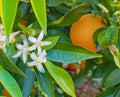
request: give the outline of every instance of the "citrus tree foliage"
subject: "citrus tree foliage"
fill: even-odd
[[[101,93],[96,97],[120,97],[120,82],[119,77],[120,69],[120,34],[119,30],[120,20],[120,7],[120,2],[116,0],[0,0],[0,19],[1,17],[0,26],[0,95],[7,96],[3,95],[2,91],[5,90],[13,97],[29,97],[27,96],[36,97],[66,97],[70,96],[72,97],[76,97],[75,89],[86,77],[97,83],[101,86]],[[95,53],[88,50],[80,46],[73,45],[70,39],[70,31],[71,25],[77,21],[81,16],[88,13],[89,13],[103,17],[105,20],[105,27],[97,30],[94,34],[93,37],[95,45],[99,47],[99,51]],[[79,64],[85,61],[85,67],[81,69],[78,73],[73,76],[71,74],[65,67],[71,63],[75,64]],[[89,73],[91,70],[91,76]]]

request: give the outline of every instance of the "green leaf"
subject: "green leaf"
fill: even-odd
[[[75,3],[77,1],[75,0],[66,0],[66,2],[65,3],[70,6],[71,5]]]
[[[53,81],[51,77],[47,71],[46,69],[45,73],[40,73],[37,68],[35,68],[35,72],[39,83],[40,88],[42,92],[45,97],[55,97],[54,89],[54,85]]]
[[[117,88],[110,88],[102,92],[98,95],[95,97],[114,97],[114,93],[116,89]]]
[[[106,31],[106,32],[101,33],[98,37],[98,40],[100,47],[104,49],[105,48],[112,44],[116,44],[117,46],[118,42],[118,33],[119,29],[117,25],[112,25],[108,27]]]
[[[26,70],[26,76],[28,77],[24,78],[22,85],[23,85],[22,90],[23,97],[29,97],[30,94],[34,85],[35,77],[34,73],[28,68]],[[21,77],[20,76],[20,78],[21,78]]]
[[[120,97],[120,86],[119,86],[114,95],[114,97]]]
[[[20,58],[19,58],[16,63],[16,64],[21,70],[25,72],[26,76],[27,77],[20,76],[22,75],[14,74],[14,78],[15,78],[18,84],[19,85],[22,92],[23,97],[29,97],[30,94],[34,86],[35,79],[36,79],[34,74],[30,69],[29,67],[28,69],[28,66],[22,62]]]
[[[51,43],[51,44],[43,47],[43,49],[48,50],[54,47],[56,44],[59,38],[59,36],[55,36],[51,37],[45,40],[46,41],[52,42]]]
[[[85,4],[81,4],[83,5],[80,5],[68,11],[64,16],[57,20],[49,24],[49,26],[50,26],[54,25],[52,26],[57,25],[64,26],[68,26],[72,24],[80,18],[81,16],[82,15],[91,11],[91,9],[90,5]]]
[[[12,62],[8,56],[4,53],[2,49],[0,49],[0,65],[2,66],[9,71],[13,72],[14,73],[20,74],[24,76],[26,75]]]
[[[76,0],[47,0],[47,5],[50,6],[57,6],[63,3],[64,3],[70,6],[71,4],[75,3]]]
[[[63,32],[59,30],[55,29],[51,29],[47,31],[49,32],[47,34],[50,36],[60,36],[58,41],[61,42],[66,42],[70,43],[70,40],[68,36]]]
[[[67,0],[47,0],[47,5],[50,6],[57,6],[65,2]]]
[[[109,47],[110,51],[113,56],[115,64],[116,64],[119,69],[120,67],[120,54],[119,50],[116,46],[112,45],[110,46]]]
[[[120,83],[120,69],[117,69],[115,70],[111,73],[110,74],[107,78],[104,84],[107,88],[112,87]]]
[[[66,43],[57,43],[55,47],[47,52],[47,58],[52,61],[66,63],[72,63],[79,62],[80,61],[89,59],[103,57],[101,55],[91,52],[81,47]]]
[[[22,94],[20,89],[17,83],[13,77],[9,74],[10,73],[5,70],[0,66],[0,81],[7,91],[9,92],[12,97],[22,97]]]
[[[34,12],[38,21],[41,26],[41,27],[45,34],[47,33],[46,29],[47,31],[47,23],[46,10],[46,0],[30,0],[30,2],[32,6]]]
[[[35,34],[35,30],[30,28],[26,27],[19,23],[18,26],[22,29],[22,33],[27,36],[34,36]]]
[[[73,97],[77,97],[75,95],[75,93],[74,87],[72,79],[68,73],[63,69],[54,65],[54,64],[48,61],[45,63],[45,65],[48,71],[57,83],[63,90],[64,91],[68,94]]]
[[[13,26],[16,14],[18,2],[18,0],[11,0],[13,1],[9,0],[2,0],[2,20],[4,27],[5,33],[7,37],[7,44],[9,42],[9,38],[10,34],[12,31]]]
[[[115,1],[117,2],[113,2],[112,5],[112,6],[116,7],[120,7],[120,1]]]

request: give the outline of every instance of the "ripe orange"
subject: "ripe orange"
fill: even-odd
[[[80,19],[73,24],[70,30],[70,36],[72,43],[78,46],[80,46],[89,50],[93,52],[97,52],[95,42],[94,44],[93,36],[94,32],[100,28],[106,27],[105,26],[103,22],[104,21],[105,23],[105,19],[104,19],[100,16],[96,16],[93,14],[84,14],[86,15],[82,15]]]
[[[67,70],[68,69],[70,71],[74,71],[79,73],[80,70],[84,69],[85,65],[85,61],[81,61],[78,66],[74,64],[68,64]]]
[[[80,67],[74,64],[68,64],[68,65],[67,69],[71,71],[76,71],[80,70]]]

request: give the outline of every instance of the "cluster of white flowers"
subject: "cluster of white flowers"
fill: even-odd
[[[7,42],[6,44],[6,39],[7,39],[5,35],[3,25],[0,24],[0,48],[3,49],[4,53],[5,52],[7,51],[6,46]],[[16,31],[18,32],[11,33],[10,36],[9,42],[11,43],[14,39],[16,35],[20,33],[20,31]]]
[[[42,40],[44,36],[44,32],[42,31],[41,31],[37,39],[35,37],[31,36],[30,35],[27,40],[27,37],[24,35],[22,35],[23,43],[24,44],[16,43],[16,47],[18,50],[16,54],[11,57],[16,58],[17,58],[22,56],[23,62],[23,63],[27,63],[27,65],[31,67],[32,66],[36,66],[40,72],[44,73],[45,71],[42,64],[46,62],[46,56],[47,54],[45,50],[42,50],[42,46],[46,46],[51,44],[51,42],[47,41],[42,41]],[[3,30],[3,26],[1,24],[0,26],[0,48],[2,48],[6,53],[7,48],[6,50],[6,37]],[[20,31],[15,32],[10,34],[10,39],[9,43],[10,42],[14,39],[16,35],[20,33]],[[31,60],[32,58],[32,62],[27,62],[27,59],[29,53]]]

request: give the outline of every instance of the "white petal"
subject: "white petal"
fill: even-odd
[[[37,41],[39,42],[43,39],[44,35],[44,33],[45,32],[41,31],[38,37],[38,40]]]
[[[36,60],[37,58],[36,54],[34,52],[30,54],[30,57],[32,60]]]
[[[45,63],[46,62],[46,58],[43,54],[42,56],[42,52],[41,55],[40,53],[38,59],[39,59],[41,63]]]
[[[0,28],[0,38],[2,36],[2,32]]]
[[[29,47],[28,50],[29,51],[31,51],[35,50],[37,46],[35,45],[33,45]]]
[[[27,48],[28,44],[27,40],[23,40],[25,48],[26,46]]]
[[[46,56],[47,54],[45,50],[43,50],[41,54],[42,56]]]
[[[41,49],[42,51],[41,47],[38,46],[38,55],[41,54]]]
[[[23,45],[19,44],[16,44],[17,49],[22,50],[23,49]]]
[[[47,41],[42,41],[43,46],[46,46],[51,44],[53,42]]]
[[[20,57],[22,53],[23,52],[19,51],[13,56],[11,57],[15,58]]]
[[[33,66],[37,63],[34,61],[30,62],[27,62],[27,65],[29,66]]]
[[[25,63],[27,60],[27,52],[25,50],[22,55],[23,59],[23,63]]]
[[[41,63],[38,67],[37,65],[38,70],[42,73],[46,73],[45,72],[44,68],[42,64]]]
[[[46,57],[42,58],[41,62],[44,63],[46,62],[46,58],[44,58]]]
[[[6,47],[6,41],[4,42],[2,42],[2,47]]]
[[[36,43],[37,40],[35,40],[37,39],[31,36],[29,36],[28,40],[33,43]]]
[[[11,33],[10,38],[11,41],[16,35],[20,33],[20,31],[16,31],[18,32]]]
[[[1,36],[0,39],[0,41],[6,41],[6,36]]]
[[[29,27],[30,28],[31,28],[33,24],[33,23],[27,26]]]

